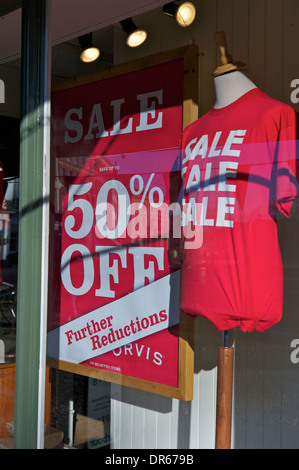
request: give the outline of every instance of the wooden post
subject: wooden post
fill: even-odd
[[[231,449],[231,434],[232,412],[232,400],[233,378],[233,370],[234,348],[227,345],[228,339],[227,340],[228,332],[226,331],[223,336],[223,343],[218,352],[218,362],[217,385],[216,423],[216,449]]]
[[[214,38],[219,49],[220,53],[220,59],[221,65],[217,67],[215,71],[211,74],[215,77],[226,73],[235,70],[239,70],[245,68],[247,64],[240,62],[235,62],[232,57],[228,51],[226,40],[226,36],[224,31],[220,31],[214,34]]]

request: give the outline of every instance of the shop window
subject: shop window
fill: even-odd
[[[19,119],[4,116],[0,116],[0,159],[2,166],[1,170],[0,193],[0,246],[1,258],[0,311],[0,363],[15,362],[16,338],[16,322],[17,304],[16,300],[17,284],[18,236],[18,213],[19,191]]]

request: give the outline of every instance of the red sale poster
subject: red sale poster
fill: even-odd
[[[76,85],[63,87],[52,93],[52,152],[55,163],[54,200],[55,214],[54,293],[48,321],[47,355],[51,358],[174,387],[178,386],[180,319],[179,313],[180,295],[181,230],[180,198],[181,182],[179,167],[179,141],[182,128],[184,81],[184,60],[178,59],[172,61],[98,80],[91,80]]]

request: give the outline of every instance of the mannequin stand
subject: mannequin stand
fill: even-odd
[[[231,343],[230,330],[226,330],[222,332],[222,345],[218,351],[218,361],[217,384],[217,394],[216,417],[216,440],[215,449],[231,449],[231,433],[232,411],[232,399],[233,377],[233,364],[234,348],[230,345]]]
[[[215,449],[231,449],[232,400],[234,348],[231,345],[231,330],[224,330],[222,333],[222,345],[218,350],[217,394],[216,417],[216,438]],[[224,31],[216,32],[214,36],[217,45],[220,51],[220,59],[221,65],[213,72],[216,97],[215,108],[222,108],[232,103],[256,86],[241,70],[245,68],[246,64],[238,62],[234,62],[227,49],[226,36]]]

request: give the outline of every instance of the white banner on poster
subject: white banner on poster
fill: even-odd
[[[102,307],[80,317],[48,333],[47,344],[47,353],[50,357],[74,363],[80,363],[108,352],[132,342],[158,332],[179,323],[180,271],[177,271]]]

